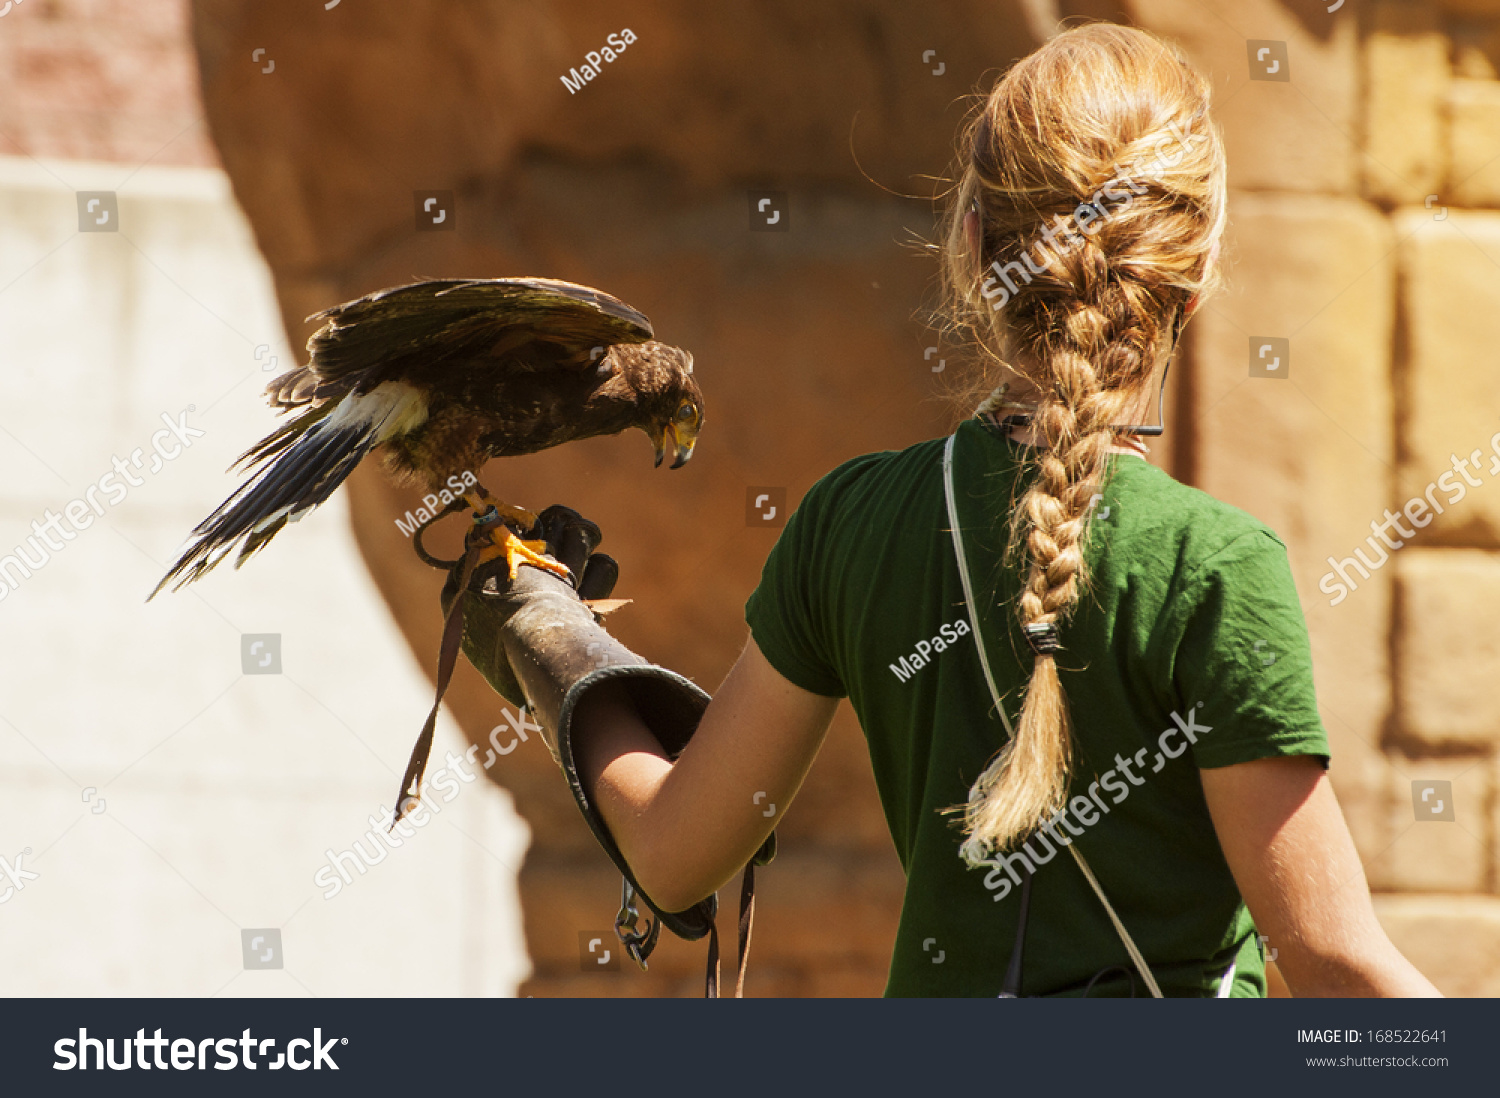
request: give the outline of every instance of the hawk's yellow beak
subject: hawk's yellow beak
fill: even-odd
[[[668,439],[673,443],[674,459],[670,467],[675,469],[683,466],[690,460],[698,437],[701,419],[695,415],[690,422],[684,422],[685,417],[680,417],[646,430],[655,447],[655,466],[660,466],[666,454]]]
[[[691,458],[696,442],[698,431],[696,425],[690,426],[675,423],[667,429],[672,435],[675,446],[676,454],[670,468],[675,469],[684,466]]]
[[[659,467],[665,457],[668,438],[672,440],[675,456],[670,468],[680,468],[690,460],[695,446],[698,432],[696,427],[678,424],[674,422],[661,427],[651,436],[655,446],[655,465]]]

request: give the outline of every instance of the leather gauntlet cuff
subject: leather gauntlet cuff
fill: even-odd
[[[696,940],[708,933],[717,912],[717,896],[709,897],[683,912],[664,910],[643,890],[583,783],[574,749],[573,716],[588,691],[605,682],[620,683],[644,724],[653,732],[669,758],[676,759],[690,740],[711,700],[709,695],[685,677],[645,660],[610,636],[581,602],[533,597],[525,607],[513,614],[500,631],[504,652],[546,740],[594,837],[629,883],[666,927],[685,940]],[[775,834],[768,837],[753,861],[764,866],[775,854]]]

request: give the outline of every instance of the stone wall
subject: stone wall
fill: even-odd
[[[1500,903],[1496,893],[1496,745],[1500,715],[1490,683],[1500,655],[1500,488],[1489,484],[1500,472],[1500,387],[1489,324],[1500,289],[1500,192],[1491,181],[1500,169],[1500,3],[1380,3],[1343,5],[1237,5],[1232,36],[1209,5],[1141,3],[1140,22],[1182,38],[1217,78],[1231,168],[1230,288],[1193,328],[1189,448],[1180,476],[1268,521],[1286,539],[1312,635],[1321,705],[1335,754],[1333,774],[1383,919],[1398,945],[1447,992],[1492,995],[1500,991]],[[1250,376],[1263,337],[1287,338],[1290,370],[1279,379]],[[1244,40],[1284,44],[1290,80],[1265,80]],[[1455,476],[1432,494],[1445,513],[1414,508],[1415,525],[1401,510],[1447,472]],[[1467,484],[1453,463],[1474,453]],[[1441,798],[1454,810],[1450,821],[1430,811]],[[1365,561],[1333,571],[1360,548]]]

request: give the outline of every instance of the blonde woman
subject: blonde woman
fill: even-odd
[[[850,460],[818,481],[789,520],[746,607],[751,637],[717,695],[685,716],[645,684],[639,660],[611,643],[566,584],[531,568],[487,612],[472,611],[467,652],[503,693],[530,700],[599,837],[652,908],[685,937],[704,933],[705,900],[757,855],[812,764],[841,696],[849,697],[868,739],[877,785],[908,882],[887,995],[1265,995],[1264,941],[1294,995],[1436,995],[1378,926],[1359,859],[1326,775],[1329,751],[1314,699],[1308,638],[1282,543],[1265,525],[1148,465],[1142,437],[1182,326],[1212,286],[1225,213],[1225,164],[1205,82],[1171,47],[1143,31],[1096,23],[1062,34],[1011,68],[966,127],[939,249],[953,330],[991,364],[988,397],[952,437]],[[598,530],[563,512],[552,514],[554,549],[584,575]]]

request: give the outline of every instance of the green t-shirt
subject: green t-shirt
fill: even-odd
[[[1049,830],[1079,846],[1166,995],[1212,995],[1232,962],[1235,996],[1264,995],[1264,968],[1255,929],[1216,839],[1197,770],[1281,755],[1329,756],[1314,694],[1308,636],[1282,542],[1262,523],[1132,456],[1115,456],[1089,529],[1090,588],[1062,629],[1059,664],[1076,740],[1069,815]],[[942,479],[943,438],[847,461],[815,484],[789,519],[745,608],[754,639],[770,663],[791,682],[820,695],[849,698],[868,741],[876,783],[907,882],[887,996],[994,996],[1001,987],[1015,936],[1021,876],[998,865],[968,869],[957,854],[962,834],[947,807],[959,804],[1006,738],[978,661],[950,536]],[[1003,557],[1008,512],[1030,475],[1027,448],[975,418],[959,427],[953,459],[957,508],[992,674],[1013,725],[1033,660],[1014,611],[1022,577]],[[1036,868],[1024,955],[1023,995],[1077,994],[1098,971],[1131,963],[1106,914],[1070,854],[1043,831],[1029,842]],[[1130,981],[1119,971],[1095,984],[1093,995],[1130,995]]]

